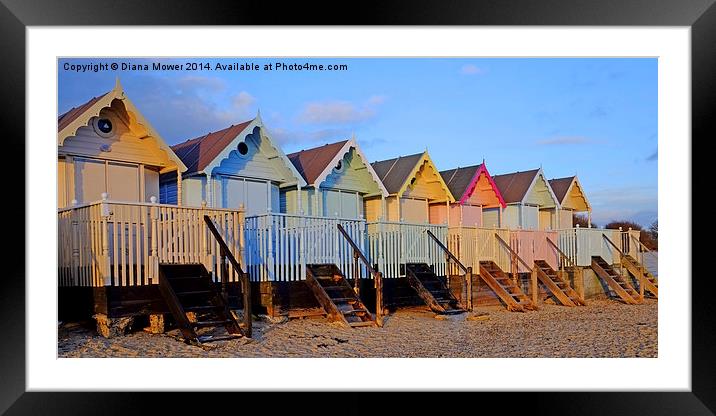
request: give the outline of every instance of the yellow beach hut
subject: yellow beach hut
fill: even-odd
[[[580,212],[586,212],[588,219],[588,226],[591,226],[591,214],[592,210],[583,188],[576,176],[562,178],[550,179],[549,184],[553,191],[559,203],[555,210],[555,229],[567,229],[573,227],[573,214]]]

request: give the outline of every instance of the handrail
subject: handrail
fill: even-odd
[[[273,217],[296,218],[301,218],[314,219],[336,221],[365,222],[368,222],[364,219],[360,218],[341,217],[331,216],[305,215],[297,214],[274,212],[268,212],[254,215],[246,216],[246,219],[253,219],[265,217]]]
[[[632,235],[629,236],[635,241],[643,248],[649,253],[655,255],[654,251],[650,249],[645,245],[638,239]]]
[[[472,294],[472,268],[469,269],[462,264],[449,250],[430,230],[426,230],[426,232],[434,241],[445,253],[448,257],[448,258],[453,260],[464,273],[465,280],[466,298],[465,296],[468,311],[473,311]]]
[[[426,232],[437,244],[446,254],[449,258],[453,260],[463,272],[467,273],[468,271],[466,267],[449,251],[447,247],[445,247],[443,243],[429,230],[426,230]]]
[[[238,208],[234,209],[230,208],[223,208],[203,206],[197,206],[168,204],[147,202],[135,201],[128,201],[105,199],[86,202],[77,205],[58,208],[56,212],[60,213],[102,204],[104,203],[108,204],[134,206],[155,207],[159,207],[183,209],[201,210],[225,212],[242,212],[243,210]]]
[[[244,308],[244,322],[246,329],[247,337],[251,337],[252,328],[251,313],[251,286],[248,273],[243,272],[241,266],[234,256],[218,230],[213,221],[208,215],[204,215],[204,220],[209,230],[216,240],[220,247],[220,254],[223,266],[225,257],[233,265],[234,271],[238,272],[242,280],[242,288]],[[222,274],[222,290],[224,296],[227,296],[228,272],[228,266]]]
[[[570,267],[576,267],[574,262],[548,237],[545,237],[548,243],[554,248],[555,248],[559,255],[563,258],[569,262]]]
[[[495,232],[495,236],[499,242],[505,246],[509,251],[511,253],[528,269],[531,274],[532,272],[532,267],[529,266],[503,239],[496,233]]]
[[[375,270],[370,264],[370,263],[361,250],[355,243],[342,225],[343,224],[336,224],[339,231],[347,241],[353,250],[354,256],[363,262],[367,270],[373,277],[375,282],[376,296],[376,323],[379,327],[383,327],[382,310],[383,305],[382,298],[382,273]],[[359,277],[359,270],[357,270],[355,275],[356,281]]]
[[[620,257],[624,257],[625,255],[617,245],[609,239],[606,234],[603,233],[602,235],[604,239],[606,239],[608,243],[614,247],[620,255]]]

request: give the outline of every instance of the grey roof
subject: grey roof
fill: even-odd
[[[424,154],[422,153],[421,153],[380,161],[374,162],[371,165],[385,187],[389,194],[396,194],[409,179],[411,173]]]
[[[525,197],[535,177],[538,173],[539,169],[532,170],[521,172],[517,172],[493,176],[493,179],[501,193],[505,203],[517,203],[522,201]]]
[[[564,201],[570,186],[576,176],[572,176],[570,177],[558,178],[549,180],[550,187],[551,187],[560,204]]]
[[[482,165],[482,164],[465,167],[461,167],[454,169],[439,172],[440,173],[444,181],[455,198],[458,199],[462,198],[470,185],[475,175]]]

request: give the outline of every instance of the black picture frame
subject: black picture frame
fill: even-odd
[[[118,25],[203,25],[220,24],[243,25],[283,24],[458,25],[570,25],[687,26],[691,28],[692,75],[692,142],[685,136],[683,144],[688,147],[698,140],[705,141],[714,130],[714,107],[716,103],[716,7],[713,0],[606,0],[602,1],[574,0],[433,1],[336,3],[321,1],[311,3],[242,1],[238,2],[143,0],[72,0],[56,1],[0,0],[0,47],[3,57],[0,67],[0,89],[5,105],[0,113],[3,128],[6,162],[14,172],[25,172],[25,160],[32,162],[25,149],[25,26]],[[150,404],[160,405],[162,413],[209,412],[213,407],[229,404],[231,411],[241,411],[241,404],[254,399],[276,413],[279,403],[256,395],[231,393],[220,398],[202,399],[180,393],[158,396],[136,393],[26,393],[25,355],[25,265],[18,260],[20,247],[5,248],[13,259],[6,259],[0,285],[0,412],[10,415],[31,414],[141,414],[152,412]],[[482,393],[491,396],[450,399],[442,402],[458,411],[466,404],[477,411],[489,400],[509,411],[558,414],[712,414],[716,408],[716,368],[712,346],[716,344],[713,276],[700,275],[692,280],[692,388],[690,392],[578,393]],[[413,409],[426,409],[425,400],[393,398],[377,407],[376,402],[354,392],[331,400],[348,405],[351,413],[365,413],[398,405],[404,413]],[[5,181],[6,195],[15,195],[9,218],[16,229],[5,228],[17,242],[28,219],[25,214],[25,183],[14,176]],[[299,400],[280,401],[292,407],[304,403],[316,409],[326,404],[324,396],[306,394]],[[40,256],[54,257],[56,253],[44,253],[42,247],[26,247]],[[706,186],[704,178],[694,176],[694,183]],[[538,374],[515,376],[539,378]],[[52,280],[53,276],[32,276]]]

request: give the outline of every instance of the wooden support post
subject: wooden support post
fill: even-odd
[[[252,314],[251,291],[251,286],[249,277],[250,277],[248,273],[242,273],[241,280],[243,300],[244,310],[244,330],[247,337],[251,338],[252,334]]]
[[[538,304],[538,300],[539,296],[538,297],[539,290],[537,273],[536,269],[535,265],[531,273],[531,284],[532,298],[532,302],[536,305]]]
[[[378,271],[375,276],[375,286],[376,292],[375,296],[376,300],[376,310],[375,314],[376,318],[376,323],[379,327],[383,327],[383,291],[382,272]]]
[[[469,312],[473,310],[472,293],[472,267],[468,265],[466,275],[465,273],[467,292],[466,300],[466,304]]]

